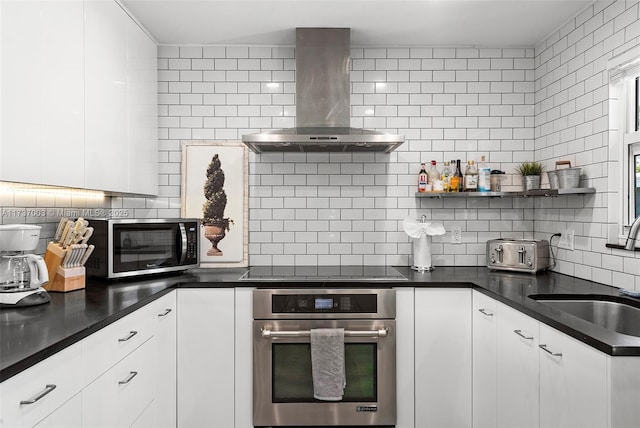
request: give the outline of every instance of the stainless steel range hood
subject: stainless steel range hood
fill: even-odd
[[[274,130],[242,136],[242,141],[254,152],[378,152],[388,153],[394,150],[404,142],[404,136],[350,127],[350,28],[296,28],[296,128]]]

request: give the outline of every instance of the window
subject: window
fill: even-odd
[[[609,60],[608,64],[609,74],[609,149],[610,161],[608,166],[609,186],[610,199],[608,204],[609,210],[609,223],[617,225],[615,232],[609,234],[610,242],[627,235],[625,229],[632,223],[635,218],[640,216],[640,45],[627,51]]]

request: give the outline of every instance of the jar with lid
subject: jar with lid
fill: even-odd
[[[440,178],[443,183],[443,189],[445,192],[449,192],[450,178],[452,174],[452,173],[449,160],[444,162],[444,167],[441,173],[441,178]]]
[[[476,192],[478,189],[478,171],[473,160],[469,160],[466,167],[465,171],[464,180],[464,191],[471,192]]]
[[[440,173],[437,168],[436,165],[436,161],[432,159],[431,164],[431,165],[428,171],[428,182],[434,184],[435,184],[436,181],[440,180]]]
[[[425,163],[421,163],[421,168],[418,174],[418,192],[422,193],[427,191],[428,174],[427,173],[426,169],[426,165]]]

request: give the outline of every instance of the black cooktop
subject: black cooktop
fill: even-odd
[[[348,281],[405,281],[408,279],[391,266],[254,266],[241,277],[240,280],[247,281]]]

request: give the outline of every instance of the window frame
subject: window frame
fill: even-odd
[[[610,225],[609,234],[609,240],[613,241],[626,238],[626,233],[630,225],[636,217],[635,204],[635,155],[640,156],[640,121],[638,104],[640,100],[640,45],[624,52],[608,61],[607,66],[609,73],[609,156],[608,171],[609,181],[608,220]]]

